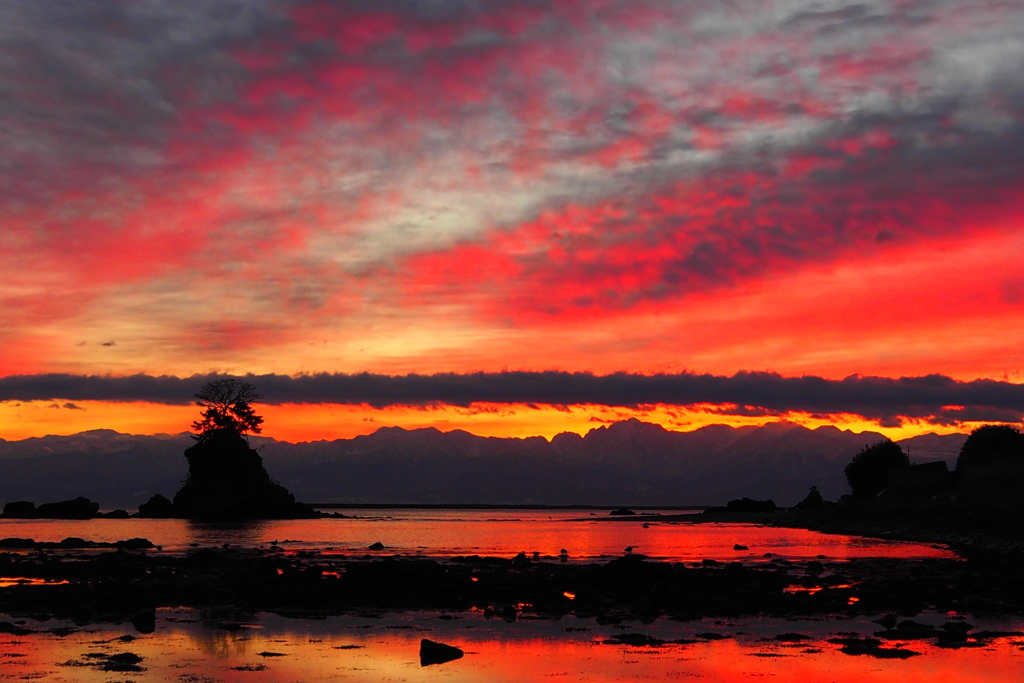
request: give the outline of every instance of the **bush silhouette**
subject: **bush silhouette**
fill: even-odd
[[[863,448],[846,467],[844,471],[854,497],[868,499],[876,497],[889,483],[889,471],[893,469],[909,468],[909,461],[899,445],[889,440],[885,440]]]
[[[964,443],[959,454],[956,467],[957,471],[962,471],[964,465],[982,464],[1015,456],[1024,458],[1024,434],[1017,428],[1007,425],[986,425],[975,429]]]

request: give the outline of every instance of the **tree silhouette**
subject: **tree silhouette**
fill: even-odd
[[[909,461],[899,445],[889,440],[885,440],[863,448],[843,470],[855,498],[874,498],[889,484],[888,472],[893,469],[909,468]]]
[[[234,378],[225,378],[208,383],[196,394],[197,404],[203,408],[200,420],[192,422],[192,429],[198,433],[192,437],[200,441],[221,430],[227,430],[243,436],[250,432],[257,434],[261,432],[262,417],[256,414],[250,404],[262,398],[252,385],[242,380]]]
[[[984,425],[973,430],[961,448],[957,462],[956,469],[961,472],[964,464],[969,465],[990,462],[1013,456],[1024,457],[1024,434],[1017,428],[1007,425]]]

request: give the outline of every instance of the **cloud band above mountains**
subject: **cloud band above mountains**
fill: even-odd
[[[595,375],[590,373],[505,371],[507,372],[389,376],[380,374],[252,375],[244,377],[258,388],[267,404],[353,404],[384,408],[391,406],[444,404],[462,406],[480,403],[565,405],[596,405],[630,407],[649,405],[702,406],[723,414],[781,414],[797,412],[815,415],[852,414],[894,425],[904,418],[943,424],[978,421],[1019,422],[1024,418],[1024,385],[985,379],[961,381],[940,375],[894,378],[852,376],[838,381],[811,376],[788,377],[766,372],[741,372],[731,376],[686,373],[649,375],[622,373]],[[0,401],[70,400],[186,404],[204,383],[226,376],[214,374],[185,377],[138,375],[121,377],[45,374],[0,377]]]

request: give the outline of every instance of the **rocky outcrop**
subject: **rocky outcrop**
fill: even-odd
[[[294,496],[284,487],[272,481],[264,468],[262,458],[241,435],[231,430],[218,430],[207,434],[184,452],[190,468],[186,483],[175,496],[173,502],[174,516],[192,519],[268,519],[317,517],[318,513],[309,506],[296,502]]]
[[[139,517],[146,518],[170,518],[175,516],[174,511],[174,506],[171,500],[160,494],[155,494],[145,503],[139,505]]]
[[[90,519],[97,515],[99,504],[84,497],[79,497],[72,500],[40,504],[36,510],[37,517],[52,519]]]
[[[3,516],[9,518],[34,518],[38,516],[35,504],[29,501],[16,501],[5,504],[3,511]]]

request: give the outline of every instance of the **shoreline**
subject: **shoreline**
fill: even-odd
[[[873,504],[843,504],[827,503],[813,509],[755,513],[729,512],[696,514],[682,520],[696,523],[715,522],[750,523],[787,528],[797,528],[831,534],[843,534],[881,539],[945,545],[962,556],[997,561],[1024,560],[1024,509],[1016,506],[988,507],[950,503],[927,506],[902,507]]]
[[[130,621],[143,631],[156,609],[169,607],[226,608],[304,618],[387,610],[481,611],[502,619],[558,619],[570,615],[603,623],[644,622],[663,617],[683,621],[711,617],[770,616],[895,615],[905,618],[925,612],[1007,615],[1024,615],[1024,589],[1016,562],[994,562],[976,555],[959,558],[875,558],[791,560],[775,557],[756,563],[715,561],[667,562],[631,554],[595,563],[566,563],[554,558],[459,556],[445,559],[403,556],[338,555],[308,550],[289,552],[279,547],[241,548],[201,548],[179,555],[136,549],[62,548],[47,544],[38,548],[0,554],[0,577],[18,577],[0,589],[0,613],[22,618],[45,616],[71,619],[80,624]]]

